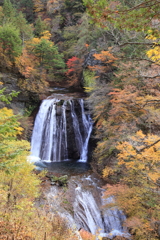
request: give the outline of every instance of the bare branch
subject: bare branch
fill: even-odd
[[[146,146],[143,148],[139,150],[136,149],[137,152],[143,152],[144,150],[149,148],[155,145],[159,142],[160,142],[160,139],[158,139],[158,140],[151,144]]]
[[[145,45],[152,46],[156,43],[152,43],[140,42],[128,42],[124,43],[120,45],[117,46],[122,47],[129,44],[138,45]],[[160,46],[160,44],[156,44],[156,46]]]
[[[118,11],[118,13],[123,13],[132,11],[137,9],[144,8],[149,8],[160,3],[160,1],[156,1],[156,0],[155,1],[153,4],[153,0],[150,0],[146,2],[143,2],[131,8],[124,10]],[[149,3],[152,3],[150,5],[146,5]]]

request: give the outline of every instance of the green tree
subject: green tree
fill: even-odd
[[[10,0],[5,0],[3,6],[2,11],[3,15],[1,17],[1,24],[2,26],[7,24],[11,24],[15,27],[20,31],[20,35],[23,43],[24,43],[24,41],[28,39],[32,36],[33,32],[32,26],[28,24],[26,19],[21,11],[19,13],[13,6]]]
[[[35,28],[34,32],[35,36],[40,37],[42,36],[44,31],[47,30],[47,27],[45,22],[43,21],[42,20],[40,16],[39,15],[35,22]]]
[[[0,27],[0,52],[1,64],[6,67],[10,67],[14,62],[16,57],[17,57],[21,54],[22,50],[22,42],[20,36],[19,30],[14,27],[14,26],[10,24],[7,24]]]
[[[14,96],[15,97],[20,93],[13,90],[11,93],[7,94],[4,95],[4,93],[6,89],[6,88],[3,87],[2,89],[1,86],[3,83],[0,82],[0,101],[6,102],[8,105]]]
[[[60,54],[58,51],[58,50],[57,46],[53,44],[54,43],[46,39],[42,38],[41,38],[39,42],[35,44],[34,45],[34,50],[35,56],[39,59],[40,67],[42,67],[42,66],[48,70],[51,70],[58,71],[58,69],[62,69],[60,71],[65,68],[65,63],[63,59],[63,54]]]
[[[10,23],[12,23],[15,19],[16,13],[15,9],[12,4],[10,0],[4,0],[3,9],[4,18],[3,20],[3,24]]]
[[[19,30],[21,39],[22,40],[22,44],[24,45],[24,41],[29,40],[33,35],[33,29],[30,24],[28,24],[22,12],[19,12],[16,17],[15,21],[15,25],[18,30]]]

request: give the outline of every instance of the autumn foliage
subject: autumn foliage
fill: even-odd
[[[67,70],[66,75],[69,80],[71,85],[77,87],[79,87],[80,83],[80,78],[82,74],[82,59],[78,58],[74,56],[75,57],[70,58],[66,63],[66,64],[68,68],[68,72]]]
[[[152,134],[144,135],[142,131],[138,131],[135,136],[132,136],[129,141],[123,142],[118,144],[117,149],[119,150],[117,167],[116,170],[122,171],[122,178],[120,179],[120,183],[114,186],[108,185],[106,187],[106,196],[114,195],[116,199],[116,203],[124,210],[128,217],[125,223],[126,226],[131,229],[131,234],[136,235],[135,239],[146,239],[148,236],[152,239],[158,239],[157,226],[158,220],[160,217],[159,212],[157,211],[159,199],[159,191],[160,187],[159,180],[159,169],[160,147],[160,137]],[[114,174],[114,171],[111,172],[107,171],[107,166],[103,173],[105,177]]]
[[[110,49],[111,53],[106,55],[102,52],[99,54],[95,54],[95,58],[106,64],[107,68],[103,65],[90,67],[90,69],[96,73],[98,72],[107,73],[108,69],[108,65],[115,66],[112,77],[112,82],[105,83],[100,75],[89,99],[93,105],[94,111],[94,117],[96,128],[97,146],[94,152],[95,165],[93,162],[93,166],[98,173],[102,173],[104,179],[112,185],[106,185],[105,197],[115,196],[115,202],[104,207],[117,206],[125,212],[127,219],[124,224],[129,230],[135,239],[158,239],[159,235],[158,231],[159,227],[159,194],[160,186],[159,181],[160,177],[159,172],[160,146],[160,132],[159,119],[160,93],[158,72],[159,66],[152,63],[150,66],[147,60],[142,61],[138,60],[120,60],[118,57],[112,58],[112,49]],[[154,52],[154,48],[149,50],[148,56]],[[157,63],[156,56],[153,60]],[[120,59],[123,56],[119,54]],[[155,49],[155,54],[158,54]]]
[[[17,1],[3,0],[4,4],[0,9],[0,66],[3,71],[11,71],[18,75],[20,89],[34,93],[45,92],[48,87],[48,82],[56,83],[61,79],[67,82],[69,86],[79,87],[83,84],[84,89],[88,91],[90,96],[88,100],[89,104],[93,109],[92,114],[94,122],[94,135],[95,147],[92,164],[94,170],[108,183],[106,187],[105,196],[115,195],[115,203],[118,208],[123,210],[127,217],[125,224],[135,240],[159,240],[159,203],[160,181],[159,170],[160,148],[160,88],[159,75],[160,53],[159,30],[159,0],[132,1],[92,0],[46,0],[29,0]],[[2,218],[0,223],[1,239],[13,238],[18,239],[67,239],[75,239],[62,220],[56,216],[53,223],[53,218],[44,211],[38,210],[33,206],[33,202],[38,195],[39,179],[33,173],[33,166],[25,161],[30,147],[28,142],[22,140],[23,130],[20,126],[18,118],[12,111],[3,107],[0,111],[0,164],[1,183],[0,188],[1,205],[0,209]],[[0,100],[5,100],[8,104],[8,96],[3,95],[3,88],[0,92]],[[86,54],[90,54],[91,49],[95,50],[91,61],[87,61]],[[19,10],[26,12],[26,8],[29,24]],[[93,238],[85,232],[83,238]],[[16,10],[11,3],[15,2]],[[65,61],[68,68],[65,72]],[[32,21],[29,17],[32,11]]]
[[[0,52],[1,66],[5,69],[9,69],[19,74],[19,87],[24,90],[37,93],[41,93],[45,91],[48,85],[48,81],[56,81],[58,74],[64,74],[65,64],[63,57],[63,54],[59,54],[58,47],[50,40],[51,34],[47,28],[49,29],[50,19],[46,17],[44,22],[38,14],[37,19],[35,22],[35,26],[33,29],[33,24],[28,24],[21,11],[20,13],[15,10],[10,0],[5,0],[3,7],[0,8]],[[38,0],[40,1],[34,1],[35,11],[37,13],[43,13],[44,5],[44,1]]]

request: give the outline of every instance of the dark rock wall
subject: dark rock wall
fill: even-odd
[[[23,115],[24,113],[24,111],[27,105],[31,100],[31,98],[30,94],[26,92],[21,90],[18,86],[18,77],[12,74],[8,73],[0,73],[0,82],[2,82],[2,85],[0,85],[0,89],[5,88],[4,94],[10,94],[13,90],[19,93],[17,97],[13,97],[13,98],[10,104],[6,104],[5,102],[0,102],[0,108],[6,107],[11,108],[12,108],[15,114],[19,114],[19,113]]]

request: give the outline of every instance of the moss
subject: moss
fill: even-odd
[[[59,186],[66,186],[68,182],[68,177],[69,176],[65,175],[59,177],[52,175],[54,176],[51,176],[50,180],[51,178],[51,183],[54,184],[54,183]]]

